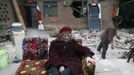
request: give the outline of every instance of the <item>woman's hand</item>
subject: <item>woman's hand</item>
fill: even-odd
[[[59,70],[61,72],[63,72],[65,69],[64,65],[63,67],[62,65]]]
[[[95,60],[90,57],[86,57],[86,64],[91,63],[95,65]]]

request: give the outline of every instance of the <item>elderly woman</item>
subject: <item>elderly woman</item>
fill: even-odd
[[[92,58],[92,57],[94,54],[89,48],[85,47],[84,47],[79,44],[73,39],[71,37],[71,33],[72,29],[68,27],[63,27],[60,31],[59,37],[56,40],[52,41],[50,45],[49,56],[48,65],[49,63],[48,73],[51,75],[78,75],[82,74],[82,66],[81,59],[82,57],[86,57],[86,63],[89,64],[87,63],[91,63],[95,64],[95,62]]]

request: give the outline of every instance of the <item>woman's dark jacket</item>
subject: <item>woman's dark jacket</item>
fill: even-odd
[[[52,41],[50,45],[49,53],[49,57],[48,64],[49,68],[53,66],[64,65],[70,68],[71,70],[73,75],[78,75],[82,73],[82,70],[81,57],[85,56],[89,56],[91,57],[95,54],[91,51],[90,50],[90,49],[86,47],[84,47],[78,44],[75,40],[71,40],[67,42],[61,40],[55,39],[57,40]]]

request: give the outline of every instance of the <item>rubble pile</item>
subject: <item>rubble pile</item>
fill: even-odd
[[[126,43],[128,44],[124,43],[129,40],[134,39],[134,34],[131,34],[124,31],[117,31],[117,35],[121,38],[119,39],[116,38],[116,37],[112,40],[114,40],[114,49],[115,47],[114,51],[112,51],[109,53],[113,55],[114,53],[115,55],[116,56],[120,58],[127,58],[127,56],[129,49],[131,45],[131,43]],[[78,31],[73,31],[72,34],[73,38],[76,39],[82,39],[82,45],[88,47],[93,50],[97,50],[96,49],[100,42],[100,36],[101,32],[91,32],[87,30],[78,30],[80,31],[76,30]]]
[[[99,32],[91,32],[87,30],[82,30],[80,31],[73,31],[72,34],[73,38],[76,39],[82,39],[82,45],[88,47],[92,49],[95,49],[97,46],[100,40],[101,39],[97,36],[99,36],[98,33]]]
[[[74,39],[82,39],[82,45],[85,46],[89,47],[93,49],[97,48],[97,44],[98,45],[100,41],[100,37],[99,37],[101,33],[99,32],[91,32],[87,30],[78,30],[80,31],[76,30],[72,32],[72,35]],[[114,38],[114,47],[117,49],[129,50],[129,49],[131,45],[130,43],[126,44],[125,42],[128,40],[134,39],[134,34],[132,34],[122,31],[118,31],[118,35],[120,38],[121,39]]]
[[[130,34],[126,32],[118,32],[118,34],[120,38],[118,41],[118,39],[114,39],[115,41],[115,48],[128,50],[130,48],[131,44],[132,43],[126,43],[128,44],[125,43],[126,41],[134,39],[134,34]]]

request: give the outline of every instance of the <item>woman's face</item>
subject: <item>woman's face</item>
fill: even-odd
[[[61,38],[65,41],[67,42],[68,41],[71,39],[71,33],[69,32],[64,32],[62,33],[61,34]]]

